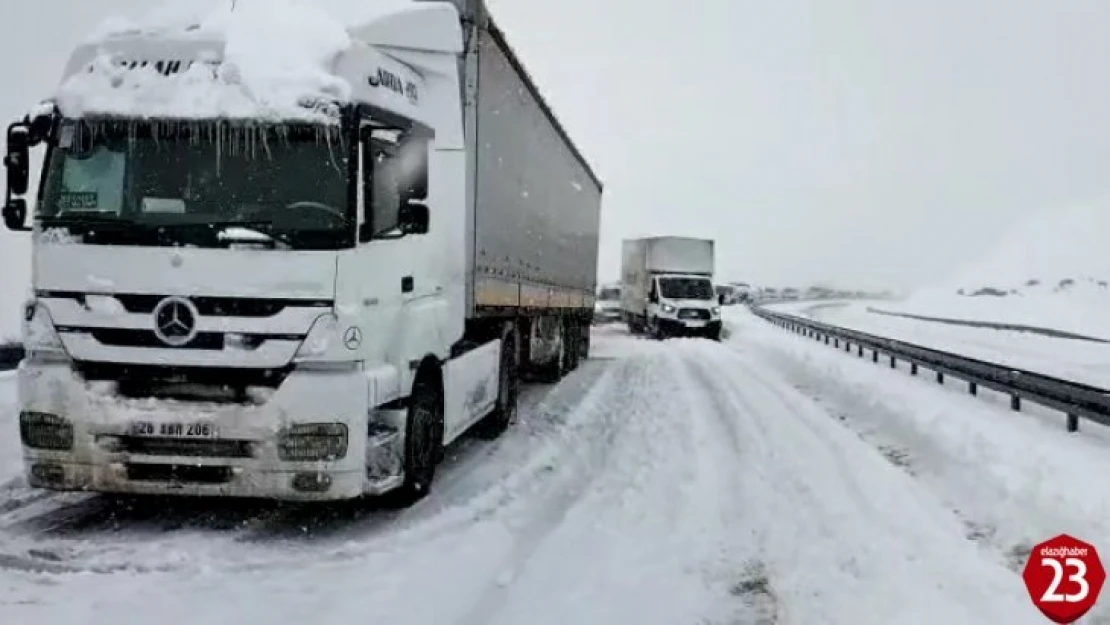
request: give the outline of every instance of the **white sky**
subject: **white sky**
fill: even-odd
[[[975,259],[980,246],[1028,211],[1078,203],[1106,194],[1110,185],[1110,91],[1104,70],[1110,51],[1110,3],[1103,0],[933,0],[926,2],[879,0],[489,0],[498,21],[571,133],[605,180],[601,279],[616,277],[620,238],[660,233],[715,237],[722,277],[779,285],[829,281],[848,286],[909,288],[942,276]],[[0,43],[0,120],[10,120],[50,92],[74,41],[108,15],[133,14],[153,5],[151,0],[7,0],[0,9],[6,36]],[[0,297],[15,298],[26,288],[28,259],[23,237],[0,231]],[[356,0],[319,0],[331,4]]]

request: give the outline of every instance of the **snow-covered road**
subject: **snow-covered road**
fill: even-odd
[[[431,497],[404,513],[341,505],[324,510],[222,502],[154,501],[123,506],[109,497],[31,493],[20,481],[12,382],[0,379],[0,427],[11,434],[0,439],[0,623],[210,624],[231,623],[563,624],[829,624],[1042,623],[1019,581],[1016,547],[1067,530],[1098,544],[1109,544],[1110,498],[1099,485],[1056,483],[1082,471],[1107,471],[1106,440],[1065,436],[1033,416],[1014,416],[999,407],[847,358],[742,313],[731,320],[733,338],[723,345],[693,339],[658,343],[631,338],[616,330],[597,331],[594,357],[558,386],[529,390],[517,425],[498,442],[467,441],[453,450]],[[1008,514],[1019,506],[1027,510],[1025,518]],[[1044,454],[1029,454],[1031,442]]]
[[[822,322],[964,355],[1101,387],[1110,386],[1110,344],[1045,336],[1029,333],[969,327],[885,315],[868,312],[869,302],[824,302],[775,305],[774,309],[806,316]],[[882,309],[882,304],[873,304]]]

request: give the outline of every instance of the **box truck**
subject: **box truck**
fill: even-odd
[[[721,335],[720,307],[713,283],[714,265],[714,240],[664,236],[623,241],[622,251],[622,312],[631,332],[635,334],[646,333],[658,338],[674,336],[698,336],[719,340]]]
[[[30,485],[57,490],[334,500],[389,492],[410,503],[428,493],[445,446],[467,431],[495,438],[513,421],[521,372],[556,381],[586,356],[596,283],[601,182],[558,122],[480,1],[425,2],[359,23],[338,25],[341,43],[305,84],[305,93],[292,93],[297,77],[271,75],[278,89],[262,93],[244,61],[281,52],[285,63],[303,34],[319,52],[319,16],[306,14],[289,33],[254,32],[249,16],[226,15],[235,27],[121,32],[77,47],[70,59],[57,95],[8,129],[6,225],[32,234],[34,295],[24,313],[25,358],[19,371],[20,437]],[[28,202],[29,151],[45,145],[44,172],[34,202]]]

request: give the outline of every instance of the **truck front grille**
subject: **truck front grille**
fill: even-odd
[[[702,309],[684,308],[679,310],[678,314],[678,318],[683,319],[710,320],[710,316],[709,311]]]
[[[159,464],[145,464],[133,463],[126,465],[128,479],[132,481],[205,484],[220,484],[229,482],[232,477],[232,471],[230,467],[199,466],[189,465]]]
[[[167,345],[158,338],[153,331],[145,330],[109,328],[91,328],[87,330],[98,343],[107,346],[176,349],[222,350],[224,346],[224,334],[215,332],[200,332],[188,344],[178,347],[172,347]]]
[[[202,440],[159,438],[148,438],[127,436],[122,438],[122,450],[128,453],[139,455],[208,458],[249,458],[253,457],[250,441],[234,440]]]
[[[201,316],[262,318],[275,316],[287,307],[330,308],[334,303],[329,300],[301,299],[284,299],[198,296],[190,298]],[[168,294],[149,294],[114,293],[109,294],[118,301],[128,313],[151,314],[155,308]],[[42,298],[67,298],[83,302],[87,294],[80,292],[58,291],[43,291],[36,294]]]

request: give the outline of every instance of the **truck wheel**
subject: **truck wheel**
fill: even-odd
[[[403,484],[395,494],[400,506],[409,506],[424,498],[430,490],[441,454],[443,430],[443,387],[427,373],[422,373],[415,382],[410,399],[406,427],[404,469],[405,475]]]
[[[481,421],[477,430],[478,437],[488,440],[495,439],[507,430],[516,415],[519,395],[519,383],[516,327],[510,324],[503,332],[500,356],[497,403],[493,411]]]
[[[551,384],[558,382],[566,373],[565,365],[567,357],[566,354],[569,348],[565,322],[559,325],[560,338],[560,346],[559,351],[551,361],[535,366],[535,374],[539,382]]]
[[[563,375],[568,374],[577,368],[579,363],[582,339],[582,331],[580,326],[576,319],[569,317],[565,323],[563,332],[566,343],[563,353],[564,354]]]
[[[591,327],[588,325],[583,325],[580,330],[582,336],[580,348],[580,360],[584,361],[589,359],[591,343]]]

